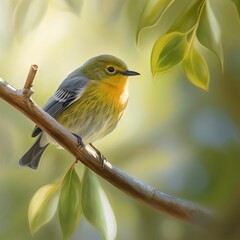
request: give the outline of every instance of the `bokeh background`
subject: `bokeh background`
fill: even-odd
[[[0,0],[0,77],[17,88],[22,88],[31,64],[39,64],[39,69],[35,80],[33,100],[41,107],[67,74],[91,57],[105,53],[114,55],[125,61],[130,69],[140,72],[141,76],[129,80],[130,101],[124,117],[116,130],[111,134],[95,144],[107,157],[112,164],[164,192],[205,206],[218,212],[222,219],[217,226],[204,230],[159,213],[148,207],[132,199],[103,180],[101,182],[115,213],[118,226],[117,239],[157,239],[168,240],[191,239],[205,233],[206,239],[240,239],[239,231],[235,233],[240,225],[239,212],[240,150],[240,20],[232,1],[211,0],[222,31],[222,40],[224,56],[224,73],[215,55],[205,49],[201,49],[210,69],[211,79],[208,93],[199,89],[188,81],[180,67],[153,80],[150,71],[150,60],[151,50],[156,39],[168,29],[170,23],[188,1],[184,0],[178,1],[161,20],[157,25],[142,32],[138,48],[136,44],[135,37],[139,16],[147,1],[127,0],[100,0],[78,1],[83,5],[71,8],[68,1],[61,0],[49,1],[45,0],[25,1],[20,10],[16,13],[17,0]],[[18,167],[18,160],[33,141],[30,136],[34,123],[0,99],[0,239],[36,240],[45,239],[61,239],[61,232],[57,216],[32,237],[28,228],[27,211],[29,202],[34,193],[43,185],[54,182],[62,177],[74,160],[72,156],[65,151],[52,146],[45,153],[38,171]],[[72,240],[80,239],[85,240],[101,238],[97,231],[83,219]],[[231,238],[226,232],[234,233]]]

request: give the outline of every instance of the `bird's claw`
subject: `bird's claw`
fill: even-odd
[[[106,158],[93,144],[89,144],[92,148],[93,149],[94,149],[99,158],[101,167],[103,169],[104,166],[104,162],[108,160]]]
[[[74,133],[71,133],[77,138],[77,142],[80,148],[81,146],[81,148],[85,147],[85,144],[83,142],[81,137]]]

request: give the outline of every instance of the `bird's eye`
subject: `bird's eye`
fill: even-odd
[[[115,73],[115,68],[111,66],[110,66],[108,67],[107,68],[107,72],[111,74]]]

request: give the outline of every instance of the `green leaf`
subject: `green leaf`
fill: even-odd
[[[171,32],[173,33],[169,33],[158,39],[153,48],[151,56],[151,65],[152,73],[155,77],[156,73],[158,73],[163,72],[169,70],[175,66],[182,62],[185,57],[187,50],[187,48],[188,44],[186,35],[181,33],[175,32]]]
[[[208,90],[209,80],[209,74],[208,67],[205,61],[199,53],[192,47],[189,52],[186,58],[183,63],[184,70],[188,79],[196,86],[204,90]]]
[[[55,0],[55,2],[54,2],[57,7],[62,10],[69,11],[70,11],[76,14],[77,15],[79,15],[81,11],[83,3],[83,1],[81,0]]]
[[[238,0],[232,0],[232,1],[235,5],[238,12],[239,18],[240,16],[240,1]]]
[[[149,0],[146,6],[141,13],[138,25],[136,37],[136,42],[138,42],[138,40],[140,33],[143,28],[155,25],[160,19],[162,16],[167,10],[175,0]]]
[[[82,214],[81,203],[81,185],[79,177],[74,168],[73,166],[67,173],[64,178],[62,184],[60,194],[58,210],[59,212],[59,218],[61,227],[63,234],[63,238],[65,239],[69,239],[78,226],[79,225]]]
[[[205,6],[204,6],[197,31],[197,35],[198,39],[201,44],[215,53],[219,59],[222,68],[223,70],[223,53],[221,39],[221,32],[219,24],[217,20],[210,4],[210,1],[207,1]]]
[[[103,190],[100,185],[99,181],[96,175],[92,171],[87,168],[85,168],[82,185],[82,206],[83,212],[87,220],[94,226],[99,230],[105,240],[113,240],[116,238],[117,228],[115,217],[113,211],[107,198]]]
[[[185,7],[181,13],[176,19],[170,28],[168,32],[178,32],[185,33],[192,29],[197,22],[199,17],[200,10],[203,4],[205,3],[204,0],[198,0],[196,1],[188,1],[188,5]]]
[[[31,233],[34,234],[44,225],[51,220],[55,213],[57,208],[59,195],[59,184],[55,183],[53,184],[49,184],[42,187],[35,193],[30,202],[28,210],[28,217]]]
[[[22,38],[25,34],[34,29],[41,21],[47,9],[48,5],[48,0],[19,0],[17,5],[15,9],[14,18],[14,29],[16,33],[18,38]]]

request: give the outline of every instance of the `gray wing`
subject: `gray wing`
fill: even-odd
[[[89,81],[89,80],[84,77],[80,75],[77,76],[69,75],[61,84],[55,93],[47,102],[42,109],[46,112],[54,118],[55,118],[62,112],[67,108],[80,97],[85,87]],[[37,125],[32,132],[32,137],[34,137],[41,133],[42,131]]]

